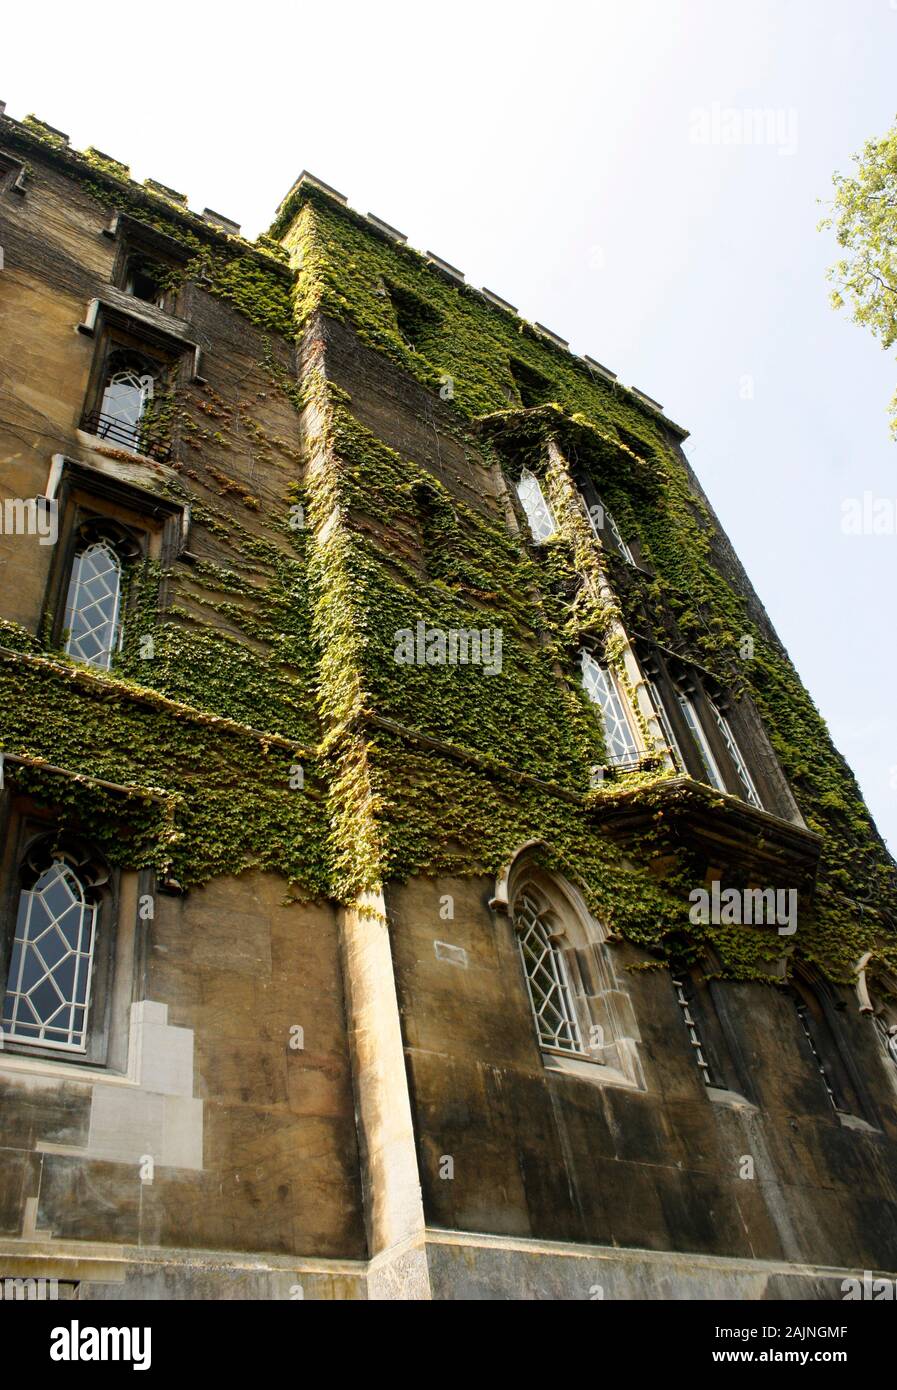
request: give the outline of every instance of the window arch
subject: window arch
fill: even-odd
[[[109,670],[113,655],[120,645],[122,636],[122,622],[124,563],[139,554],[139,544],[125,528],[113,522],[94,520],[83,525],[80,529],[72,563],[62,625],[66,633],[65,651],[77,660]]]
[[[579,1021],[576,1016],[567,966],[558,940],[563,932],[543,895],[530,886],[521,890],[513,908],[518,945],[522,956],[530,1000],[540,1045],[580,1056],[585,1056]]]
[[[20,871],[21,883],[2,1008],[2,1028],[5,1039],[44,1048],[74,1052],[87,1051],[92,979],[101,893],[109,875],[101,859],[76,837],[43,835],[27,849]]]
[[[606,943],[607,935],[602,925],[591,916],[581,894],[568,880],[539,866],[536,858],[542,842],[530,842],[519,849],[499,876],[491,906],[509,916],[525,981],[528,1008],[546,1069],[574,1072],[596,1082],[636,1087],[644,1086],[636,1047],[638,1032],[627,989],[618,978]]]
[[[857,965],[857,990],[861,1013],[871,1018],[879,1041],[889,1062],[897,1068],[897,978],[867,951]]]
[[[148,403],[153,399],[155,386],[162,369],[159,362],[133,350],[118,348],[109,354],[103,379],[96,434],[133,453],[140,451],[142,432],[141,425]]]

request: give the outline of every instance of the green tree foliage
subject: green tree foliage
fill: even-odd
[[[856,172],[848,175],[834,174],[835,197],[831,215],[822,221],[821,228],[834,228],[838,244],[844,254],[827,272],[834,286],[830,300],[835,308],[849,307],[855,322],[869,328],[887,351],[897,343],[897,128],[896,124],[881,137],[867,141],[861,156],[855,156]],[[890,405],[892,432],[897,439],[897,395],[896,391]]]

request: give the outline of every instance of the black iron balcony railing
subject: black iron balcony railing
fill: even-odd
[[[166,441],[160,440],[145,420],[135,423],[96,411],[83,415],[80,428],[107,441],[118,448],[159,458],[167,457],[169,447]]]
[[[100,410],[84,415],[81,428],[119,446],[135,452],[141,451],[141,427],[139,422],[135,423],[104,414]]]

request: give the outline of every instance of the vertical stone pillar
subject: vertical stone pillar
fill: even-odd
[[[342,944],[350,1052],[352,1060],[367,1230],[371,1260],[369,1291],[372,1298],[429,1299],[430,1291],[424,1235],[424,1216],[395,977],[382,891],[365,894],[342,913]]]

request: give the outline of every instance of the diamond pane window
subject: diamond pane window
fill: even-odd
[[[121,597],[121,564],[113,547],[107,541],[99,541],[86,547],[75,557],[67,596],[64,625],[68,632],[65,649],[68,654],[89,664],[108,669],[119,638]]]
[[[21,891],[2,1016],[2,1027],[5,1037],[42,1046],[84,1052],[86,1045],[90,984],[94,947],[97,907],[87,902],[81,881],[67,864],[57,859],[40,876],[32,889]]]
[[[693,738],[703,766],[707,782],[716,789],[726,791],[725,784],[712,753],[693,700],[686,692],[679,690],[677,694],[682,712]]]
[[[581,649],[582,683],[587,695],[602,711],[609,762],[617,765],[638,761],[639,749],[625,707],[624,702],[611,671],[596,660],[588,650]]]
[[[545,498],[538,480],[529,470],[524,470],[517,484],[517,493],[526,515],[534,542],[540,543],[548,539],[558,528],[549,504]]]
[[[743,788],[746,800],[751,804],[759,808],[762,804],[742,755],[726,718],[712,701],[711,706],[714,716]]]
[[[568,1053],[584,1055],[579,1026],[575,1015],[568,976],[562,952],[552,939],[549,927],[535,900],[524,893],[517,904],[514,915],[532,1009],[541,1045]]]

